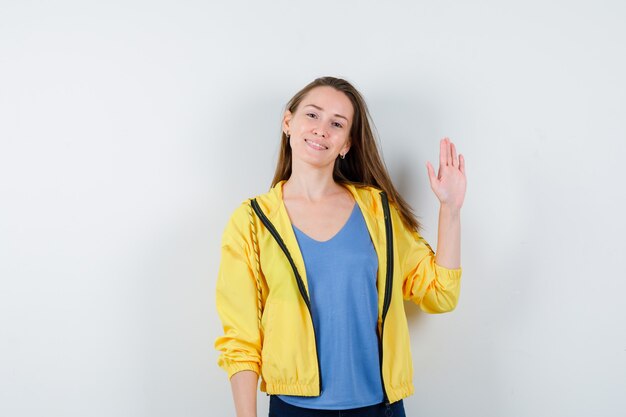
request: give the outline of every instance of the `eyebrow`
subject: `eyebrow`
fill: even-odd
[[[311,106],[321,111],[325,110],[324,109],[314,104],[308,104],[303,107],[310,106]],[[339,114],[335,114],[334,116],[342,118],[348,121],[348,119],[344,116]]]

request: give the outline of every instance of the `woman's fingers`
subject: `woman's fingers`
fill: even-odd
[[[465,162],[464,158],[461,154],[457,154],[456,146],[452,143],[448,137],[444,137],[440,142],[440,157],[439,172],[437,176],[438,179],[441,179],[441,175],[443,170],[446,166],[452,166],[458,168],[465,175]],[[429,172],[430,175],[430,169]]]
[[[451,155],[451,162],[452,166],[457,167],[459,166],[459,163],[457,158],[455,145],[451,142],[450,141]]]
[[[465,175],[465,162],[464,158],[462,154],[459,154],[459,168],[461,172]]]
[[[448,145],[446,141],[446,137],[440,141],[440,167],[442,167],[448,165],[448,151],[449,153]]]
[[[428,160],[426,163],[426,166],[429,179],[432,182],[434,174],[434,170],[433,170],[432,166]]]
[[[431,165],[429,161],[427,161],[427,169],[429,178],[431,185],[433,188],[437,180],[437,178],[435,174],[433,166]]]

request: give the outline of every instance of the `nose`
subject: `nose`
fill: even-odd
[[[324,127],[316,126],[313,131],[316,136],[319,136],[326,137],[326,133],[323,128]]]

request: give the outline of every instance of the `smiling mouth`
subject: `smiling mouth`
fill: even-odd
[[[310,146],[315,149],[320,150],[327,150],[328,148],[328,147],[311,140],[305,138],[305,142]]]

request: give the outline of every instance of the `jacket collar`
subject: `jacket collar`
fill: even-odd
[[[375,187],[369,186],[358,186],[348,183],[343,186],[350,191],[367,221],[368,217],[375,218],[379,218],[383,215],[383,211],[380,196],[381,190]],[[283,201],[283,186],[286,180],[281,180],[271,188],[269,192],[259,196],[257,200],[269,219],[274,222],[277,216],[289,218]]]

